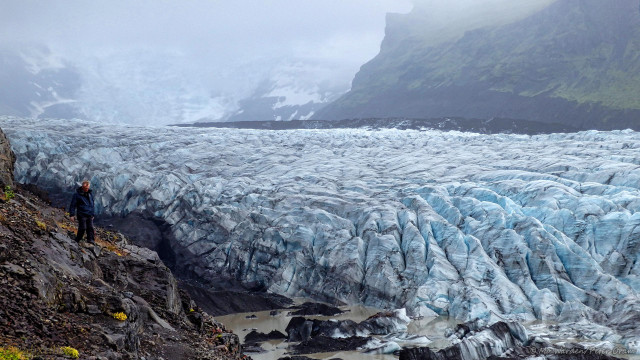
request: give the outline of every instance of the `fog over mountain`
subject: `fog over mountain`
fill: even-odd
[[[640,32],[638,1],[552,0],[513,1],[501,0],[460,0],[444,2],[435,0],[317,1],[220,2],[194,1],[188,3],[143,1],[87,2],[66,0],[48,4],[32,1],[6,1],[0,7],[0,77],[7,86],[0,90],[0,114],[28,117],[84,118],[91,121],[157,125],[198,122],[411,117],[409,118],[458,117],[487,119],[495,117],[562,123],[579,128],[632,128],[639,108],[635,97],[637,65],[636,45]]]
[[[377,54],[383,36],[386,12],[408,12],[412,5],[407,1],[378,0],[374,1],[278,1],[256,2],[248,1],[222,2],[194,1],[189,2],[121,1],[85,2],[68,0],[55,2],[5,1],[0,6],[0,76],[13,87],[0,93],[0,111],[5,114],[26,116],[83,117],[91,120],[143,124],[160,124],[225,119],[238,113],[241,100],[266,97],[272,100],[267,109],[283,108],[290,112],[280,117],[285,121],[298,109],[294,106],[330,101],[349,89],[351,80],[360,65]],[[49,83],[61,70],[73,74]],[[309,112],[296,114],[295,119],[310,116]],[[274,120],[275,115],[260,120]],[[81,81],[67,82],[70,77]]]
[[[354,79],[350,92],[313,115],[318,119],[371,118],[405,117],[414,118],[456,117],[490,119],[496,117],[522,119],[547,123],[558,123],[582,129],[640,129],[640,103],[636,95],[640,89],[640,13],[638,0],[579,0],[487,1],[470,6],[453,6],[444,8],[431,1],[420,3],[408,14],[396,14],[387,18],[386,34],[379,54],[362,67]]]

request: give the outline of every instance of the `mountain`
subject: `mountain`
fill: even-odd
[[[16,179],[22,183],[33,183],[55,194],[68,194],[80,179],[91,178],[101,217],[146,218],[164,226],[164,246],[151,246],[164,258],[172,258],[176,273],[214,288],[241,288],[337,303],[362,304],[386,309],[405,308],[410,316],[447,316],[462,321],[545,321],[527,329],[555,342],[552,337],[594,340],[639,352],[640,270],[639,134],[633,131],[585,132],[529,136],[387,129],[373,130],[351,129],[269,131],[265,130],[98,125],[80,121],[0,117],[16,155]]]
[[[363,66],[354,78],[351,91],[316,114],[313,118],[324,119],[404,117],[417,118],[458,117],[487,119],[496,117],[560,123],[582,129],[640,129],[640,101],[637,96],[640,86],[640,15],[638,0],[539,0],[527,2],[508,2],[501,0],[483,0],[470,9],[445,10],[434,1],[419,2],[411,13],[404,15],[388,15],[386,33],[379,55]]]
[[[0,88],[0,114],[36,118],[77,118],[104,123],[119,123],[145,125],[159,125],[208,121],[280,120],[307,119],[322,107],[347,91],[349,87],[349,75],[339,76],[331,71],[335,64],[309,59],[263,59],[237,64],[237,68],[219,69],[206,66],[178,51],[142,50],[112,50],[72,59],[63,57],[47,47],[39,45],[26,45],[18,47],[0,47],[0,82],[11,85]]]
[[[0,81],[4,86],[0,86],[0,113],[25,117],[48,117],[69,118],[78,117],[79,113],[75,107],[74,103],[82,81],[77,69],[70,64],[52,54],[50,50],[43,46],[30,46],[18,50],[11,48],[0,48]]]
[[[254,121],[274,121],[307,120],[320,109],[346,92],[350,86],[345,75],[345,81],[329,81],[328,70],[332,65],[312,60],[299,61],[281,60],[276,63],[264,66],[269,69],[252,93],[238,101],[238,107],[235,111],[231,111],[218,121],[231,122]],[[216,119],[205,119],[197,121],[201,123]],[[264,64],[258,65],[254,64],[253,67],[266,65]]]

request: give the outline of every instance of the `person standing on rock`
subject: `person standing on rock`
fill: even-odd
[[[95,239],[94,235],[95,233],[93,224],[94,214],[94,198],[92,192],[90,189],[90,181],[85,180],[73,195],[69,209],[69,213],[72,221],[73,221],[77,211],[78,229],[75,241],[80,242],[86,231],[87,237],[87,241],[90,243],[94,243]]]

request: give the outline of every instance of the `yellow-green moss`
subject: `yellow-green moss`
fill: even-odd
[[[28,355],[22,351],[17,348],[12,346],[7,346],[9,347],[0,347],[0,360],[25,360],[29,359]]]
[[[60,348],[64,355],[69,357],[75,359],[79,358],[79,354],[78,350],[68,346],[66,346]]]

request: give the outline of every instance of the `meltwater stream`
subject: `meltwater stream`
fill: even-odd
[[[242,313],[216,317],[216,319],[232,330],[243,340],[247,334],[253,330],[266,334],[274,330],[279,331],[286,335],[286,328],[293,316],[289,315],[290,309],[277,310],[276,315],[270,315],[270,311]],[[444,348],[452,344],[444,335],[446,330],[455,327],[459,322],[446,317],[414,319],[409,325],[406,333],[392,335],[404,337],[408,335],[418,335],[428,338],[428,346],[435,349]],[[355,351],[316,353],[302,355],[315,359],[330,359],[339,358],[345,360],[397,360],[397,356],[393,354],[381,354],[373,352]],[[357,305],[353,306],[339,307],[344,313],[333,316],[304,316],[310,319],[331,320],[352,320],[356,322],[360,322],[380,312],[382,310]],[[246,353],[256,360],[275,360],[290,355],[287,348],[289,344],[286,340],[270,340],[260,345],[266,351],[262,353]],[[414,343],[414,346],[426,346],[427,343]],[[399,345],[405,345],[401,340],[396,339]]]

